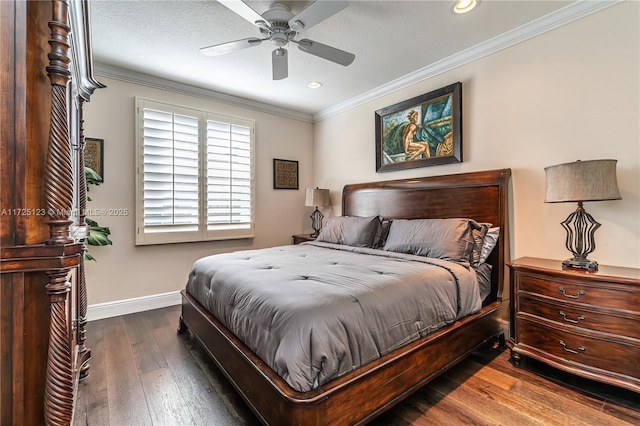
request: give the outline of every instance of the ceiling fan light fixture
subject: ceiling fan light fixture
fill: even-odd
[[[457,0],[456,3],[453,8],[453,11],[458,14],[461,14],[469,12],[474,9],[477,5],[478,4],[478,0]]]
[[[317,81],[310,81],[307,83],[307,87],[313,89],[317,89],[323,86],[323,85],[321,82]]]
[[[289,41],[289,39],[286,34],[280,33],[275,33],[271,35],[271,40],[275,46],[279,47],[283,47],[287,45]]]

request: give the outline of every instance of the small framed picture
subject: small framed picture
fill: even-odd
[[[273,177],[274,181],[273,186],[274,189],[292,189],[296,190],[299,188],[298,175],[298,161],[292,160],[274,159],[273,160]]]
[[[85,138],[84,159],[84,166],[93,169],[104,181],[104,139],[89,138]]]

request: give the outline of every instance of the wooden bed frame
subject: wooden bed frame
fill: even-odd
[[[343,215],[358,216],[382,215],[386,218],[444,218],[461,217],[472,218],[479,222],[489,222],[501,229],[497,247],[493,251],[488,260],[493,266],[491,294],[480,311],[394,351],[364,366],[311,391],[302,393],[294,390],[185,291],[182,291],[182,313],[178,332],[183,333],[188,329],[204,347],[217,365],[263,423],[273,425],[317,425],[362,424],[370,421],[463,359],[486,342],[498,339],[504,344],[504,329],[508,324],[502,320],[508,317],[508,297],[504,297],[505,265],[509,261],[508,190],[511,169],[498,170],[430,177],[348,185],[344,187],[342,209]]]

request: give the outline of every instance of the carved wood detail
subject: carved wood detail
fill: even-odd
[[[72,148],[69,129],[67,88],[71,75],[70,69],[69,40],[70,33],[68,4],[66,0],[53,0],[52,20],[48,25],[51,30],[49,64],[46,70],[51,83],[52,96],[51,117],[45,179],[45,195],[50,236],[45,245],[62,245],[75,242],[70,233],[73,200],[74,182],[85,176],[78,168],[75,179],[72,161]],[[74,403],[74,362],[71,352],[75,350],[76,336],[70,335],[77,331],[69,325],[69,311],[71,284],[67,278],[69,269],[48,270],[49,282],[45,287],[50,298],[50,325],[44,412],[46,425],[69,425],[73,417]],[[85,286],[83,269],[78,268],[78,278],[81,282],[81,286]],[[86,293],[83,289],[78,296],[81,301],[84,297],[86,314]],[[82,254],[77,266],[82,265]],[[83,356],[89,356],[86,347]],[[86,200],[86,189],[84,195]]]
[[[68,3],[63,0],[53,0],[52,21],[48,23],[51,30],[49,64],[46,70],[51,82],[52,97],[50,129],[45,178],[45,194],[47,213],[49,217],[50,237],[45,243],[51,245],[60,245],[73,242],[69,228],[72,222],[70,218],[73,199],[73,170],[71,162],[71,149],[68,122],[67,85],[71,75],[69,67],[69,46]],[[45,387],[45,421],[47,425],[62,425],[70,423],[73,413],[73,379],[70,340],[68,322],[68,297],[71,287],[67,279],[68,271],[64,270],[47,271],[49,279],[46,289],[51,301],[49,342],[46,380]]]
[[[73,379],[70,339],[68,331],[67,314],[68,295],[71,289],[71,283],[67,280],[68,270],[47,271],[49,282],[45,287],[51,302],[50,324],[47,374],[45,388],[45,424],[50,425],[69,425],[72,420],[74,399],[73,392],[74,388]]]
[[[67,112],[67,84],[70,77],[68,36],[71,28],[67,25],[68,13],[67,4],[63,1],[53,1],[53,18],[49,25],[51,31],[49,65],[46,69],[52,85],[52,97],[51,118],[45,180],[45,196],[50,229],[50,238],[45,242],[53,246],[72,242],[69,231],[71,210],[73,199],[73,176]],[[68,425],[71,421],[73,410],[73,374],[67,312],[68,295],[72,285],[67,279],[67,271],[63,270],[47,271],[49,279],[46,289],[51,301],[49,342],[46,380],[45,387],[45,424],[50,425]]]
[[[68,24],[68,3],[64,0],[53,0],[53,16],[49,26],[51,30],[51,36],[49,43],[52,51],[48,54],[49,64],[46,70],[52,85],[52,98],[51,119],[45,181],[45,193],[47,212],[49,217],[50,237],[46,244],[64,244],[72,242],[69,232],[70,220],[73,197],[73,174],[67,112],[67,84],[71,75],[69,68],[70,59],[69,54],[70,45],[68,39],[70,28]]]
[[[79,351],[80,379],[86,378],[89,374],[89,360],[91,356],[91,352],[86,346],[86,327],[87,321],[86,317],[88,301],[87,296],[84,252],[80,258],[78,270],[78,292],[77,296],[78,300],[78,330],[77,328]],[[76,157],[79,182],[78,185],[78,226],[85,226],[85,220],[87,205],[87,188],[86,177],[84,171],[85,166],[84,159],[84,151],[86,143],[84,133],[84,126],[83,113],[84,99],[80,98],[79,121],[79,139],[76,147],[77,151]],[[85,250],[86,239],[84,233],[79,241]]]
[[[81,109],[95,89],[105,87],[92,77],[88,0],[57,0],[43,1],[16,0],[0,3],[0,60],[4,65],[0,86],[6,102],[2,102],[0,150],[4,153],[0,159],[0,174],[3,181],[0,202],[0,210],[33,212],[1,216],[0,253],[2,331],[0,335],[0,424],[68,425],[73,422],[75,394],[80,376],[88,374],[89,349],[85,346],[87,298],[83,256],[88,227],[85,222],[86,194],[82,160],[84,140]]]

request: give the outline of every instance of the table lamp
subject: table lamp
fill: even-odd
[[[324,216],[317,207],[331,206],[330,198],[328,189],[310,188],[305,189],[305,206],[315,206],[315,209],[310,216],[312,220],[312,227],[314,230],[310,237],[317,237],[322,226],[322,220]]]
[[[563,267],[582,269],[593,271],[598,269],[598,263],[590,260],[586,257],[595,250],[594,232],[601,226],[583,207],[583,202],[594,201],[617,200],[621,199],[616,176],[616,166],[617,160],[605,159],[601,160],[578,161],[545,167],[546,181],[545,203],[577,202],[578,206],[575,212],[571,213],[564,222],[560,222],[567,232],[566,247],[573,254],[573,258],[563,261]]]

